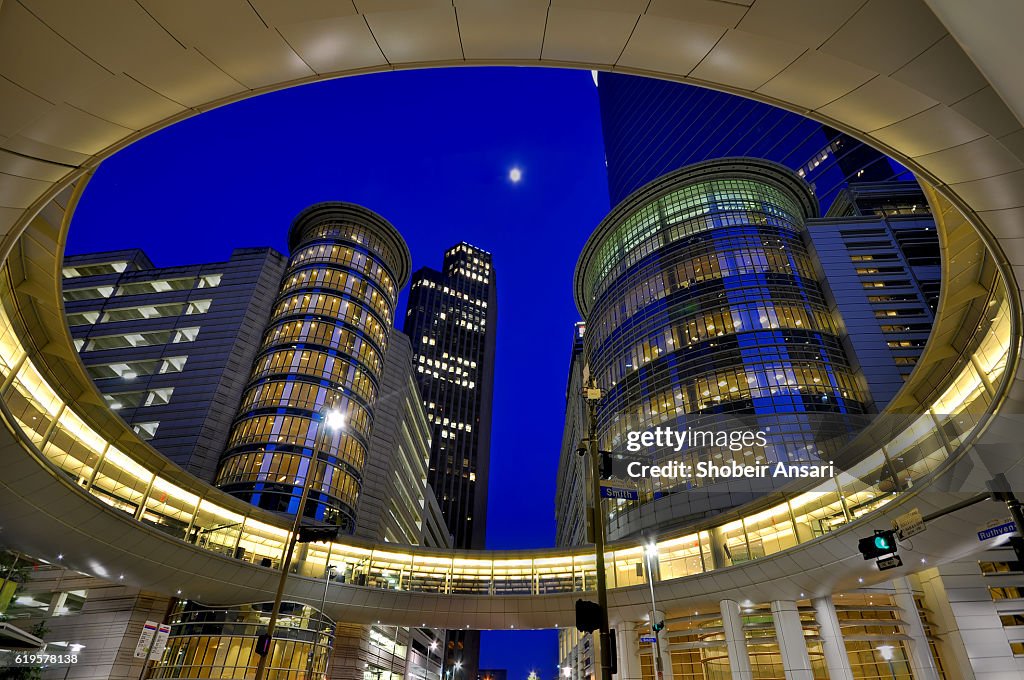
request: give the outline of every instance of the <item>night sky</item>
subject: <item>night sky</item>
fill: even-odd
[[[160,266],[226,260],[235,247],[271,246],[285,253],[286,229],[299,210],[317,201],[342,200],[362,204],[392,221],[408,242],[415,267],[440,267],[444,249],[463,240],[493,253],[498,289],[498,328],[487,540],[489,549],[543,547],[554,545],[554,498],[572,328],[578,316],[572,301],[572,273],[583,243],[609,209],[596,90],[589,71],[479,67],[379,74],[315,84],[258,97],[194,117],[136,143],[105,162],[96,173],[74,217],[67,250],[71,254],[140,247]],[[542,679],[554,677],[558,660],[555,631],[485,633],[480,667],[509,669],[509,680],[524,680],[533,668]],[[522,180],[514,184],[508,177],[513,167],[521,168]],[[403,292],[396,317],[404,318],[406,296]]]

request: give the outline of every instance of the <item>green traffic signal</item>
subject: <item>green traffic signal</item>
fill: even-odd
[[[895,531],[891,530],[876,530],[873,536],[863,538],[858,541],[858,548],[865,560],[874,559],[888,555],[895,554],[898,549],[896,541]]]

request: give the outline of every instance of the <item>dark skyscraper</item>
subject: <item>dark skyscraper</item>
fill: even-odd
[[[893,399],[917,364],[931,331],[940,288],[940,250],[936,227],[923,191],[916,182],[878,182],[852,185],[842,191],[826,216],[806,222],[806,234],[827,295],[837,317],[842,319],[842,334],[852,361],[867,381],[876,410],[880,411]]]
[[[793,169],[812,186],[824,211],[847,180],[880,181],[910,173],[877,151],[840,132],[795,113],[749,99],[691,85],[613,73],[599,73],[598,90],[611,202],[614,206],[643,185],[675,169],[704,160],[733,156],[748,156],[772,160]]]
[[[457,548],[484,548],[486,520],[486,494],[488,475],[497,310],[495,277],[490,253],[461,242],[445,252],[442,271],[422,267],[413,277],[404,329],[412,341],[418,381],[427,416],[432,425],[433,441],[428,480],[433,489]]]
[[[484,548],[497,311],[495,274],[490,253],[461,242],[446,251],[441,271],[423,267],[413,275],[404,330],[413,344],[415,368],[424,407],[432,427],[432,446],[428,478],[456,548]],[[479,635],[477,631],[449,631],[444,666],[459,669],[462,678],[475,678],[479,661]]]
[[[212,480],[245,384],[245,377],[256,353],[285,264],[285,257],[268,248],[235,249],[228,261],[161,268],[156,268],[141,249],[66,256],[63,266],[65,308],[75,345],[87,370],[108,403],[143,438],[178,465],[208,482]]]

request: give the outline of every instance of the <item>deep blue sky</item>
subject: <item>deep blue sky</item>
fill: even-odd
[[[75,214],[69,237],[69,254],[140,247],[160,266],[224,260],[235,247],[270,246],[285,252],[285,234],[290,221],[305,205],[326,200],[352,200],[382,214],[397,227],[409,244],[415,267],[440,265],[444,248],[463,240],[494,253],[499,312],[488,521],[488,548],[553,546],[555,480],[564,413],[566,375],[573,323],[579,319],[572,300],[572,272],[583,242],[609,209],[596,90],[589,72],[518,68],[461,68],[370,75],[309,85],[244,101],[193,118],[150,136],[117,154],[98,169]],[[523,680],[534,667],[542,678],[552,677],[558,659],[554,632],[485,633],[481,667],[509,668],[510,679]],[[522,168],[523,180],[514,185],[507,176],[512,166]],[[404,293],[397,318],[404,318]]]

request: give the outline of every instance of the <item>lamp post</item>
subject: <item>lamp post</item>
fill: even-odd
[[[593,499],[593,520],[598,598],[599,607],[601,611],[599,631],[601,680],[612,680],[611,666],[610,631],[608,612],[605,560],[605,535],[603,511],[601,507],[600,474],[599,470],[601,457],[598,447],[597,424],[597,409],[603,394],[592,379],[583,390],[583,396],[588,408],[588,432],[587,436]]]
[[[304,481],[297,510],[294,519],[273,605],[265,634],[269,640],[265,653],[260,655],[254,679],[263,680],[265,676],[266,666],[273,650],[274,644],[273,636],[280,610],[281,603],[301,525],[305,507],[315,474],[319,457],[319,443],[327,431],[343,429],[345,422],[344,413],[330,406],[321,412],[321,421],[318,427],[310,461]]]
[[[325,570],[324,577],[325,582],[323,595],[320,609],[318,613],[317,627],[309,655],[306,674],[307,678],[311,678],[314,662],[317,642],[323,625],[323,611],[326,605],[326,600],[331,577],[336,569],[335,565],[328,565]],[[326,659],[325,661],[324,676],[326,678]]]
[[[654,666],[656,673],[656,680],[662,680],[663,676],[663,667],[660,644],[660,631],[656,629],[656,624],[657,610],[653,580],[654,577],[652,559],[657,553],[657,546],[654,542],[644,547],[647,569],[647,579],[650,587],[651,603],[651,618],[650,622],[652,635],[654,639],[653,647],[654,655]]]

